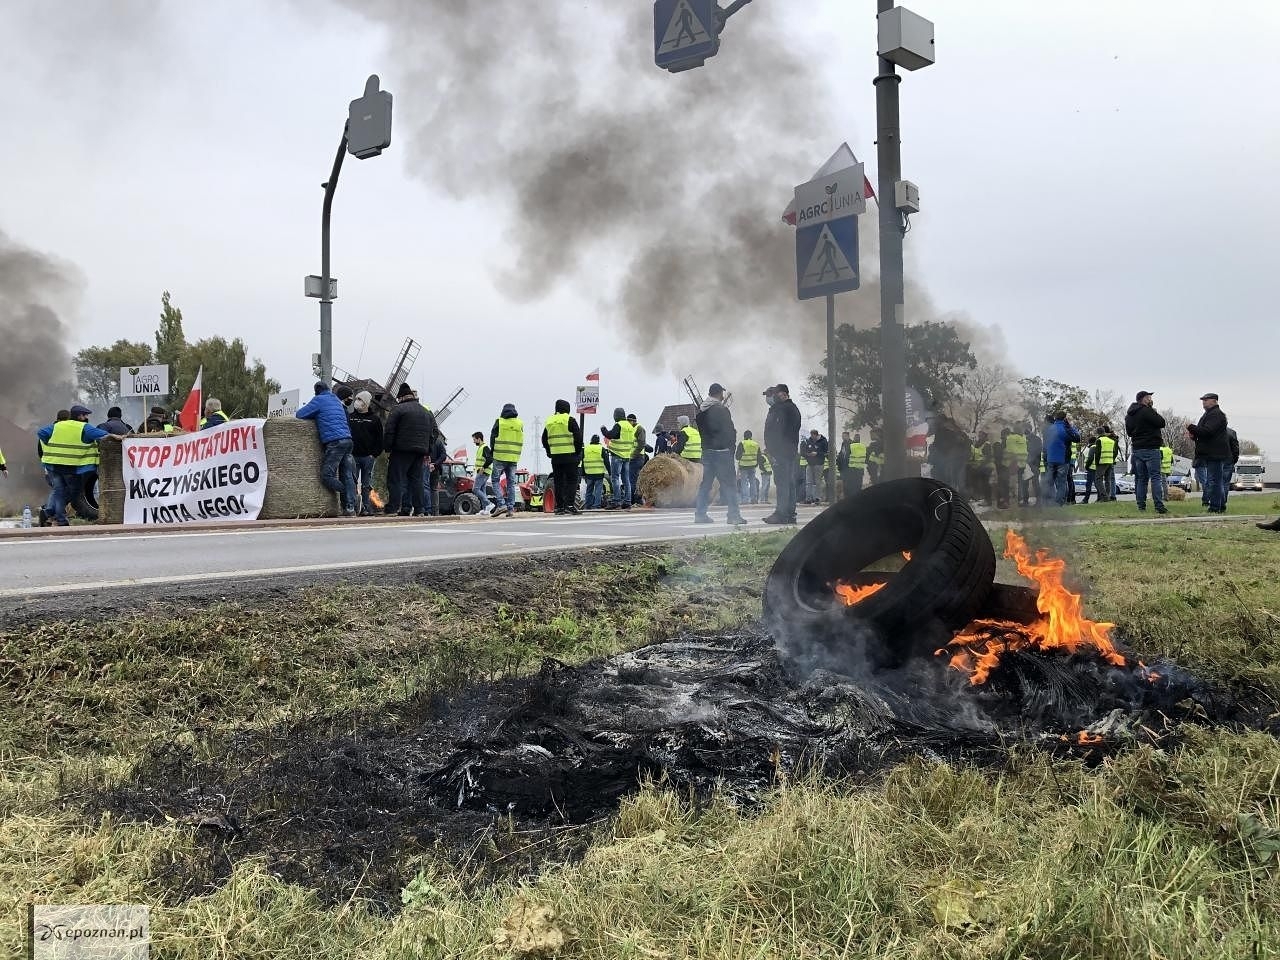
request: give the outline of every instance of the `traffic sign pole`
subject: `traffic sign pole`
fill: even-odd
[[[884,464],[881,472],[886,479],[901,478],[906,472],[906,407],[903,254],[904,229],[901,212],[894,203],[896,182],[900,179],[901,159],[898,76],[893,61],[879,57],[879,73],[874,82],[876,92],[880,255],[883,443]],[[882,14],[894,9],[894,0],[878,0],[878,11]]]
[[[828,466],[826,482],[827,502],[835,503],[836,453],[836,420],[834,367],[835,343],[835,294],[827,294],[826,299],[827,386],[828,458]]]

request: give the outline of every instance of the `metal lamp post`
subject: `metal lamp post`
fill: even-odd
[[[336,281],[331,274],[330,249],[330,224],[333,199],[345,154],[349,152],[360,159],[377,156],[390,145],[392,121],[392,94],[379,89],[379,76],[371,75],[366,82],[364,96],[350,102],[349,113],[328,180],[321,185],[324,190],[321,234],[322,272],[320,276],[310,275],[305,280],[305,295],[320,298],[320,352],[315,357],[313,366],[317,378],[328,385],[332,378],[332,302],[336,297]]]

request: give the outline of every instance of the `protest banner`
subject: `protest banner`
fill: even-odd
[[[237,420],[194,433],[162,437],[128,438],[123,441],[124,524],[173,525],[227,522],[256,519],[263,504],[267,482],[267,462],[262,430],[265,419]]]

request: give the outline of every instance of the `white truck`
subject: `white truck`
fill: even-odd
[[[1247,490],[1262,491],[1264,487],[1264,476],[1266,468],[1266,455],[1241,455],[1236,464],[1230,487],[1234,490]]]

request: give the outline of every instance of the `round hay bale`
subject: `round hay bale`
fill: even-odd
[[[689,507],[693,506],[701,476],[701,467],[673,454],[662,454],[651,459],[640,471],[637,481],[638,489],[646,504],[656,507]]]
[[[268,418],[263,428],[268,474],[267,488],[262,509],[259,515],[260,519],[282,519],[337,516],[340,512],[337,495],[325,489],[320,483],[322,451],[314,421],[291,418]]]
[[[1170,485],[1165,495],[1165,499],[1171,501],[1182,501],[1186,499],[1186,492],[1182,487]]]

